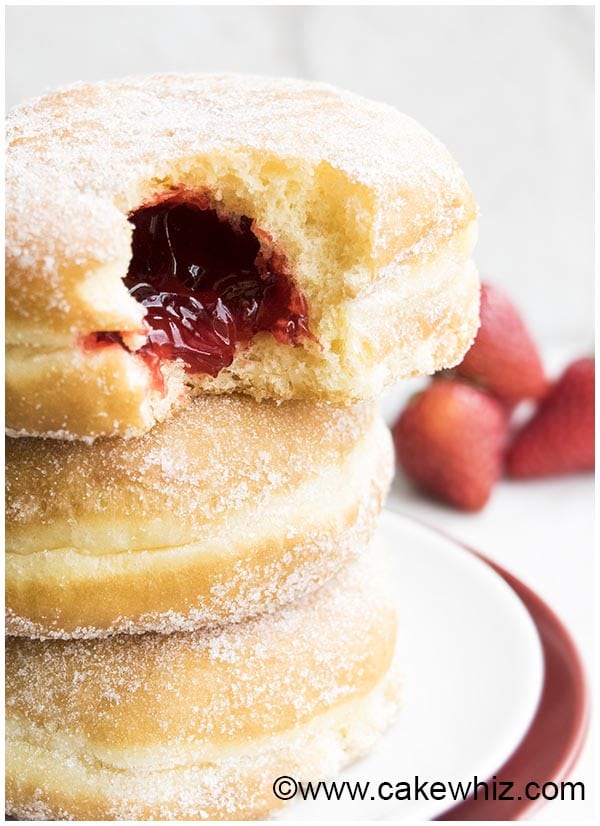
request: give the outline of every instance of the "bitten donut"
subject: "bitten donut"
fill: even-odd
[[[259,403],[244,396],[204,396],[139,438],[101,438],[92,443],[43,439],[7,439],[6,502],[6,600],[8,633],[34,637],[95,637],[118,632],[169,631],[234,621],[277,606],[317,587],[363,548],[371,536],[391,479],[393,458],[390,436],[373,402],[341,408],[301,401]]]
[[[245,392],[257,399],[318,399],[342,404],[376,396],[389,382],[457,364],[470,346],[478,324],[478,278],[472,259],[478,211],[463,175],[445,148],[413,120],[391,108],[318,83],[229,75],[157,75],[65,88],[20,106],[9,115],[6,202],[7,301],[6,332],[7,422],[10,434],[91,439],[103,435],[131,436],[144,432],[195,393]]]
[[[274,780],[283,774],[302,780],[323,780],[369,749],[393,716],[398,705],[398,680],[392,663],[396,632],[395,612],[382,586],[376,556],[371,552],[318,591],[271,614],[213,631],[138,636],[122,635],[103,640],[43,641],[14,638],[8,640],[6,659],[6,737],[7,811],[18,819],[129,820],[174,820],[262,818],[281,805],[273,793]]]

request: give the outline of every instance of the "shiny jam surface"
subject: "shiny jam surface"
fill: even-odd
[[[275,254],[265,257],[247,216],[230,222],[186,196],[174,195],[155,204],[143,207],[131,214],[129,219],[134,226],[131,263],[124,281],[130,292],[147,310],[148,341],[139,353],[151,362],[154,356],[161,360],[182,359],[188,372],[217,375],[222,368],[232,364],[237,347],[248,345],[256,332],[269,331],[280,343],[298,346],[304,337],[312,338],[308,325],[306,301],[285,271],[282,256]],[[116,342],[118,334],[104,333],[98,335],[97,342]]]

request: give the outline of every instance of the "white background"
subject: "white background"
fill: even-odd
[[[592,175],[593,9],[582,7],[538,7],[199,6],[9,7],[7,11],[7,101],[10,106],[58,84],[155,71],[236,71],[291,75],[330,82],[395,105],[424,124],[449,147],[465,171],[482,211],[477,259],[485,278],[503,284],[525,310],[535,333],[546,341],[592,337]]]
[[[482,211],[477,259],[484,278],[503,286],[521,308],[541,346],[550,372],[560,371],[568,359],[593,349],[593,186],[592,181],[593,9],[584,7],[532,7],[204,6],[56,7],[7,8],[7,101],[10,106],[61,83],[156,71],[236,71],[290,75],[330,82],[393,104],[422,122],[451,149],[466,173]],[[588,668],[592,667],[592,479],[576,478],[526,484],[502,483],[481,515],[467,516],[424,501],[399,476],[392,492],[392,504],[443,528],[501,562],[535,588],[564,619],[584,653]],[[537,816],[543,819],[591,816],[591,805],[551,804]],[[390,419],[403,398],[418,385],[407,383],[386,399],[385,409]],[[590,747],[572,776],[593,785]]]

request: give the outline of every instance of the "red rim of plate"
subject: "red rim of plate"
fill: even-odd
[[[544,681],[537,711],[519,746],[510,758],[494,773],[497,780],[513,781],[515,800],[469,799],[434,819],[442,821],[515,820],[528,815],[548,801],[525,799],[524,790],[527,783],[533,780],[541,785],[547,782],[559,783],[568,777],[581,751],[587,732],[589,717],[589,701],[586,677],[579,653],[569,633],[556,615],[542,599],[526,585],[499,565],[477,552],[463,545],[470,552],[477,556],[499,574],[517,594],[530,614],[539,634],[544,658]]]
[[[495,774],[498,780],[512,781],[517,795],[529,781],[534,781],[540,784],[551,781],[556,783],[567,778],[581,751],[587,731],[589,716],[589,699],[584,669],[577,649],[570,635],[556,615],[538,595],[513,575],[491,560],[467,547],[462,545],[498,573],[516,593],[530,614],[539,634],[543,652],[545,670],[541,698],[535,715],[518,748]],[[434,819],[439,821],[514,820],[530,814],[546,802],[540,799],[490,800],[471,798]],[[463,544],[446,537],[455,544]]]

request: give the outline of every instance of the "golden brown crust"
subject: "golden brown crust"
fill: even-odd
[[[120,280],[127,273],[131,228],[126,215],[158,194],[181,185],[210,192],[215,208],[250,217],[285,253],[296,282],[308,300],[310,326],[318,341],[296,348],[277,344],[269,334],[262,334],[215,380],[204,376],[192,381],[200,391],[227,392],[240,389],[258,398],[319,398],[342,403],[375,396],[384,386],[402,376],[426,372],[458,362],[476,333],[477,281],[469,261],[475,239],[476,207],[461,172],[445,149],[415,122],[391,108],[316,83],[238,76],[159,75],[63,89],[18,108],[10,115],[7,175],[7,256],[8,426],[13,433],[50,434],[78,438],[141,432],[150,426],[138,409],[128,381],[117,379],[112,396],[102,390],[101,364],[87,361],[89,391],[95,393],[95,411],[77,410],[73,355],[86,333],[110,330],[140,334],[143,313]],[[146,416],[155,421],[184,392],[181,377],[170,377],[173,395],[166,406],[152,397],[151,375],[133,352],[124,356],[146,378]],[[403,323],[390,338],[389,321],[365,319],[361,300],[382,289],[390,317]],[[51,353],[55,374],[33,385],[29,378],[32,362]],[[393,352],[380,363],[374,358],[381,339],[394,340]],[[432,294],[436,296],[435,329],[425,336]],[[439,274],[450,267],[454,273],[439,291]],[[133,396],[119,411],[114,395]],[[364,320],[358,336],[357,318]]]
[[[376,554],[353,564],[322,589],[273,614],[216,630],[167,635],[119,636],[104,640],[54,641],[9,640],[6,654],[7,744],[7,811],[23,819],[229,819],[263,816],[278,806],[271,789],[276,776],[287,774],[303,779],[323,779],[369,748],[397,706],[397,688],[390,670],[395,641],[395,615],[383,587]]]
[[[89,442],[99,435],[115,431],[126,437],[146,432],[155,422],[174,410],[183,399],[176,383],[170,383],[168,397],[149,387],[147,368],[141,359],[132,358],[126,350],[117,345],[88,352],[78,349],[46,351],[35,348],[6,347],[6,403],[8,431],[14,436],[41,436],[58,439],[79,439]]]
[[[365,546],[374,529],[392,473],[392,453],[389,435],[372,402],[344,408],[304,402],[258,403],[246,397],[201,397],[141,438],[98,440],[91,445],[57,440],[7,439],[6,601],[8,633],[31,636],[96,636],[119,631],[173,630],[240,619],[274,607],[318,586]]]

